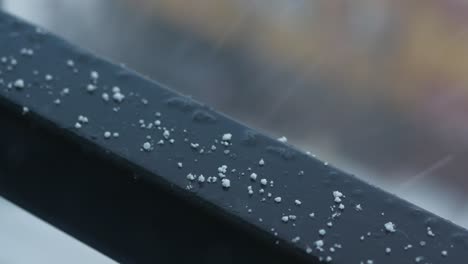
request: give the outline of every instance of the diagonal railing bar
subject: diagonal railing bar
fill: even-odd
[[[67,163],[75,172],[61,175],[61,183],[72,191],[77,207],[83,210],[89,205],[98,216],[120,216],[116,212],[121,205],[126,218],[131,218],[131,205],[124,205],[125,194],[113,205],[111,201],[104,202],[98,191],[113,185],[112,171],[116,174],[115,181],[124,181],[116,185],[129,190],[129,194],[149,198],[138,206],[151,217],[166,218],[172,212],[178,212],[183,221],[176,222],[197,228],[192,216],[172,207],[170,212],[161,211],[161,201],[152,199],[161,198],[166,204],[194,205],[208,215],[218,216],[220,223],[228,223],[240,231],[241,237],[260,237],[269,243],[270,251],[259,246],[260,251],[276,256],[278,248],[307,262],[356,263],[462,263],[468,258],[468,231],[356,178],[293,148],[282,140],[275,140],[225,116],[200,103],[179,94],[126,68],[111,63],[80,50],[52,35],[6,14],[0,14],[0,104],[5,109],[4,120],[14,112],[16,118],[35,125],[45,142],[70,142],[70,151],[79,152],[76,146],[82,146],[86,154],[79,155],[112,164],[113,168],[106,170],[91,159],[82,164],[99,168],[92,175],[103,179],[98,187],[88,185],[92,180],[77,180],[77,167]],[[123,251],[122,261],[140,263],[157,257],[151,244],[157,239],[145,241],[146,235],[132,236],[133,242],[146,247],[140,251],[125,250],[124,244],[108,242],[119,239],[118,231],[104,233],[92,226],[92,221],[86,221],[89,227],[80,225],[79,212],[70,217],[50,209],[43,216],[76,236],[87,230],[88,238],[96,234],[96,241],[89,242],[114,257]],[[41,186],[40,180],[25,176],[22,183],[15,180],[15,172],[23,170],[25,165],[18,159],[3,166],[4,175],[1,189],[5,196],[22,204],[27,204],[38,216],[47,209],[47,202],[35,200],[27,191],[48,196],[47,192],[61,189],[51,187],[53,180],[46,186]],[[124,225],[124,220],[110,220],[109,225],[131,232],[132,228]],[[5,142],[12,150],[6,157],[18,157],[11,142]],[[128,183],[120,175],[139,175]],[[181,254],[191,244],[177,243]],[[62,148],[59,152],[69,159],[74,156]],[[20,125],[11,127],[10,132],[21,133]],[[153,229],[134,228],[150,235]],[[146,255],[139,262],[135,252]],[[193,261],[203,263],[200,256],[196,256]],[[88,190],[92,199],[84,201]],[[167,226],[175,233],[178,226]],[[66,221],[54,219],[54,213],[59,216]],[[67,197],[65,192],[60,195],[47,197]],[[150,223],[142,223],[142,227],[150,227]],[[25,186],[30,179],[35,183]],[[185,202],[173,202],[171,198]],[[163,190],[159,196],[154,193]]]

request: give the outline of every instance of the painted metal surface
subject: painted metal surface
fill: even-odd
[[[129,70],[90,55],[51,35],[7,15],[0,17],[0,100],[3,105],[17,110],[23,117],[66,136],[71,140],[96,151],[119,166],[125,167],[144,178],[147,184],[161,187],[245,230],[245,235],[263,236],[275,246],[289,251],[313,263],[319,260],[334,263],[460,263],[468,256],[468,234],[465,230],[383,191],[293,148],[285,142],[269,138],[201,104],[168,89]],[[184,220],[190,223],[190,215]]]

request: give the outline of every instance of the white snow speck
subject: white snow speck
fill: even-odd
[[[387,247],[385,250],[386,255],[387,254],[390,254],[391,252],[391,248]]]
[[[282,198],[280,197],[275,197],[274,200],[276,203],[280,203],[282,200]]]
[[[151,143],[147,142],[143,143],[143,148],[146,152],[147,151],[151,150]]]
[[[255,180],[257,179],[257,174],[255,173],[251,173],[250,178],[250,179]]]
[[[231,186],[230,181],[230,180],[225,178],[221,180],[222,184],[223,187],[225,188],[229,188]]]
[[[268,181],[264,178],[260,180],[260,183],[265,186],[268,184]]]
[[[118,86],[114,86],[112,89],[112,92],[115,93],[120,93],[121,91],[119,87]]]
[[[196,177],[194,177],[196,176],[190,173],[186,176],[187,179],[191,181],[195,180]]]
[[[408,245],[404,247],[404,249],[405,251],[411,249],[413,246],[410,244],[408,244]]]
[[[227,165],[223,165],[219,167],[218,168],[218,176],[222,178],[225,177],[226,177],[227,169],[228,168]]]
[[[23,55],[27,55],[32,56],[34,54],[34,50],[33,49],[23,48],[20,50],[20,53]]]
[[[82,123],[88,123],[89,119],[88,121],[88,118],[82,115],[79,115],[78,117],[78,121]]]
[[[435,236],[434,232],[432,231],[431,227],[428,226],[427,229],[427,235],[433,237]]]
[[[111,137],[111,132],[107,131],[105,132],[104,133],[104,138],[108,139],[109,138]]]
[[[79,115],[78,118],[78,122],[84,123],[82,124],[88,123],[89,119],[88,121],[88,118],[82,115]]]
[[[441,255],[445,257],[446,255],[447,257],[448,253],[446,250],[442,250],[444,251],[441,251]]]
[[[102,95],[101,96],[104,101],[109,101],[110,98],[108,93],[102,93]]]
[[[264,166],[265,162],[263,159],[260,159],[259,164],[260,166]]]
[[[325,229],[321,229],[318,231],[320,236],[325,236],[326,232],[326,230]]]
[[[170,135],[170,134],[169,130],[164,130],[163,134],[164,138],[169,139]]]
[[[67,95],[70,93],[70,89],[68,88],[63,88],[61,92],[60,93],[62,96]]]
[[[295,204],[299,206],[300,205],[303,203],[301,201],[296,199],[295,202]]]
[[[96,80],[100,77],[99,76],[98,72],[94,71],[91,71],[90,76],[90,78],[94,81],[98,81]]]
[[[292,243],[296,243],[300,241],[300,237],[298,236],[296,237],[294,237],[291,241]]]
[[[230,141],[232,138],[232,134],[228,133],[227,133],[223,135],[222,138],[223,141]]]
[[[208,177],[207,182],[212,183],[216,182],[217,181],[217,177],[213,176],[209,176],[211,177]]]
[[[340,198],[344,196],[343,195],[340,191],[335,191],[334,190],[333,195],[335,198],[338,197]]]
[[[323,240],[318,240],[314,242],[315,246],[319,249],[321,249],[324,245],[324,244]]]
[[[283,143],[285,143],[289,140],[284,136],[281,137],[277,139],[277,140]]]
[[[419,256],[415,258],[415,262],[418,263],[419,263],[424,260],[424,257],[420,256]]]
[[[94,92],[97,88],[98,87],[92,84],[88,84],[86,88],[89,93],[90,93]]]
[[[14,87],[18,88],[19,89],[24,88],[25,86],[25,84],[23,80],[21,79],[17,79],[14,83]]]
[[[118,92],[116,93],[114,93],[112,97],[114,100],[115,101],[121,103],[125,98],[125,97],[122,93]]]
[[[282,216],[281,219],[284,223],[287,223],[289,220],[289,216]]]
[[[202,183],[205,182],[205,177],[203,175],[199,175],[198,180],[198,182]]]
[[[341,203],[342,199],[341,198],[345,196],[339,191],[333,191],[333,195],[335,199],[333,200],[337,203]]]

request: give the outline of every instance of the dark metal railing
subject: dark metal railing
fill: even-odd
[[[6,14],[0,14],[0,113],[2,122],[0,147],[0,194],[74,236],[123,263],[184,263],[239,262],[290,263],[294,262],[371,263],[461,263],[468,257],[468,234],[466,230],[295,149],[286,143],[265,136],[189,98],[176,93],[129,70],[95,57],[45,32]]]

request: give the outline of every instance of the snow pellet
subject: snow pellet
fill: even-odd
[[[194,177],[196,176],[191,173],[189,173],[186,177],[187,179],[191,181],[195,180],[196,177]]]
[[[17,79],[14,83],[14,87],[20,89],[24,88],[25,86],[25,84],[23,80],[21,79]]]
[[[198,180],[198,182],[202,183],[205,182],[205,177],[203,175],[199,175]]]
[[[321,229],[318,231],[320,236],[325,236],[326,232],[326,230],[325,229]]]
[[[259,164],[260,166],[264,166],[265,162],[263,159],[260,159]]]
[[[146,152],[147,151],[151,150],[151,143],[147,142],[143,143],[143,148]]]
[[[250,179],[255,180],[257,179],[257,174],[255,173],[251,173],[250,178]]]
[[[281,136],[283,137],[278,138],[278,142],[279,141],[283,143],[286,143],[288,140],[285,136]]]
[[[222,184],[223,187],[226,188],[230,188],[231,184],[229,179],[228,179],[225,178],[221,180]]]
[[[227,133],[223,135],[222,138],[223,141],[230,141],[232,138],[232,134],[228,133]]]

